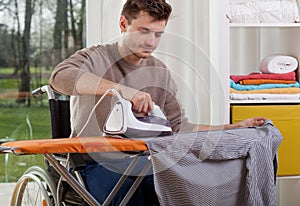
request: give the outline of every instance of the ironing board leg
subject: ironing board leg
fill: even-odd
[[[135,167],[138,162],[138,160],[142,157],[139,155],[137,155],[132,161],[129,165],[127,169],[126,169],[124,173],[119,180],[106,199],[102,205],[103,206],[108,206],[112,200],[123,184],[128,176],[130,175],[132,171]]]
[[[140,184],[144,178],[145,175],[147,174],[151,167],[151,162],[149,159],[147,163],[145,166],[133,184],[122,201],[120,204],[120,206],[126,206],[128,202]]]
[[[68,183],[90,206],[100,206],[100,205],[97,201],[73,176],[69,173],[67,169],[60,164],[52,155],[48,154],[44,154],[45,157],[49,162],[63,178],[65,178]]]

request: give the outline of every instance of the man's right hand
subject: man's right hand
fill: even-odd
[[[133,106],[132,107],[133,112],[138,113],[142,113],[146,115],[154,108],[153,105],[152,99],[150,94],[145,92],[140,91],[126,86],[119,84],[118,85],[113,87],[116,89],[121,93],[122,97],[132,102]]]
[[[153,111],[153,103],[150,94],[145,92],[137,91],[133,96],[131,99],[132,105],[133,103],[132,110],[137,113],[141,113],[148,114],[152,109]]]
[[[114,88],[119,92],[120,92],[123,98],[128,100],[132,102],[133,106],[132,105],[132,110],[136,113],[141,113],[148,114],[152,109],[153,111],[153,105],[152,101],[151,96],[149,93],[143,92],[130,87],[125,86],[105,79],[100,78],[94,74],[87,72],[85,72],[80,78],[77,83],[76,86],[76,91],[77,93],[82,95],[86,94],[90,95],[93,94],[102,95],[109,89]],[[99,85],[96,88],[95,90],[95,85]]]

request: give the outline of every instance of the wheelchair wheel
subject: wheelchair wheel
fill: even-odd
[[[22,177],[18,181],[12,195],[11,202],[11,206],[38,206],[36,205],[43,206],[52,206],[57,205],[56,190],[53,182],[51,178],[47,172],[43,169],[37,166],[33,166],[26,170]]]

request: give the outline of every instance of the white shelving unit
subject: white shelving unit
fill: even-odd
[[[230,26],[230,74],[246,75],[252,72],[259,72],[258,66],[260,61],[265,57],[269,55],[276,54],[290,55],[296,58],[300,61],[300,51],[299,47],[300,43],[300,23],[265,23],[249,24],[231,23]],[[300,103],[300,99],[298,100],[248,100],[246,101],[230,100],[230,103],[279,103]]]

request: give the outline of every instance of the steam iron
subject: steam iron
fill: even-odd
[[[118,99],[107,118],[104,125],[103,129],[104,133],[111,135],[117,135],[134,138],[141,137],[153,137],[171,135],[172,133],[171,125],[163,113],[160,109],[159,106],[155,105],[153,110],[149,112],[148,116],[142,117],[135,117],[132,111],[132,106],[131,102],[122,98],[120,94],[115,90],[114,93]]]

